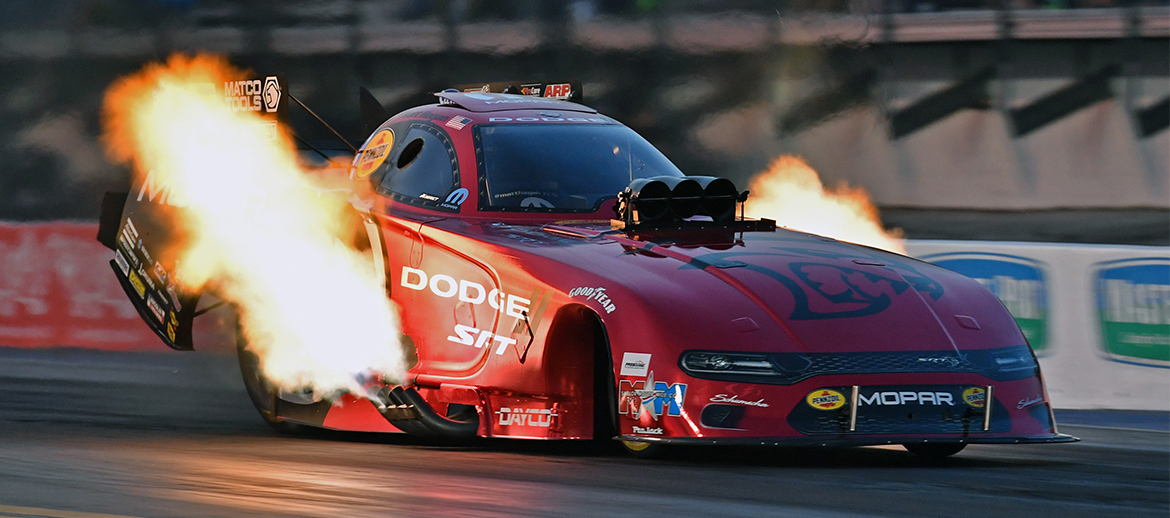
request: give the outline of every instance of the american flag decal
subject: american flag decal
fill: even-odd
[[[450,119],[445,125],[454,129],[459,130],[463,128],[468,124],[473,121],[469,118],[461,116],[455,116]]]

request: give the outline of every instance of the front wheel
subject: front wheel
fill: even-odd
[[[658,459],[664,457],[667,452],[667,446],[663,444],[638,441],[621,440],[620,442],[627,453],[637,458],[644,459]]]
[[[966,443],[907,443],[902,446],[911,453],[924,459],[933,460],[939,460],[957,454],[965,448]]]

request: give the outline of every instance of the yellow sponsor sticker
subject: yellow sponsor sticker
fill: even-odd
[[[845,396],[839,392],[829,389],[819,389],[812,392],[806,397],[806,401],[810,406],[819,410],[833,410],[842,407],[846,402]]]
[[[354,166],[356,179],[363,179],[369,176],[384,162],[393,146],[394,136],[391,130],[387,129],[378,133],[372,138],[355,159]]]
[[[144,296],[145,292],[145,287],[141,280],[134,271],[131,271],[128,276],[128,278],[140,298]]]
[[[963,399],[966,404],[973,407],[980,408],[984,407],[986,392],[984,388],[976,387],[971,387],[963,391]]]

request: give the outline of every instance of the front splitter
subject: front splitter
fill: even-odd
[[[614,439],[624,441],[680,445],[770,446],[862,446],[919,443],[1007,444],[1037,444],[1078,442],[1079,438],[1070,435],[1057,433],[1043,436],[1013,437],[981,437],[977,436],[955,437],[889,436],[879,436],[857,437],[847,436],[778,438],[774,437],[756,438],[710,438],[688,437],[653,437],[622,435]]]

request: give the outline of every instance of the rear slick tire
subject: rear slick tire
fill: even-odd
[[[254,353],[247,349],[247,343],[241,330],[237,329],[237,346],[238,358],[244,385],[250,399],[263,421],[274,430],[280,433],[292,435],[305,433],[308,428],[302,425],[282,420],[275,415],[275,408],[276,392],[273,385],[263,375],[259,368],[259,358]]]
[[[923,459],[930,460],[940,460],[954,455],[960,452],[966,447],[966,443],[907,443],[902,446],[911,453]]]

